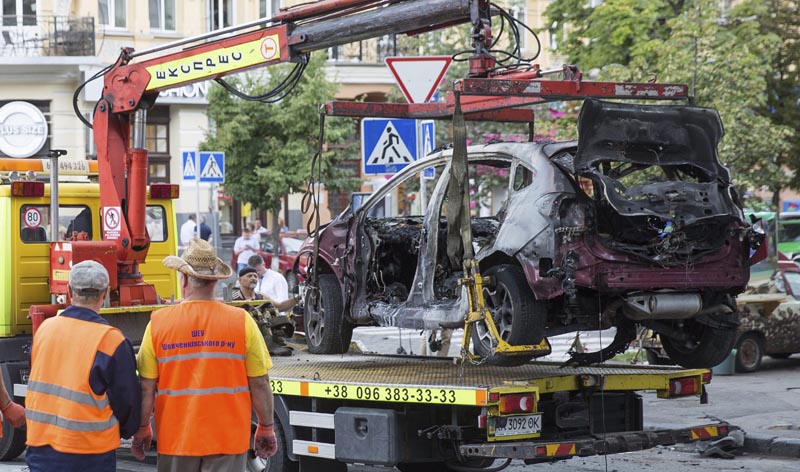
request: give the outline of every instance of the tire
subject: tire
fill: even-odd
[[[735,362],[735,371],[738,373],[750,373],[756,371],[760,366],[762,361],[764,350],[764,342],[760,336],[754,333],[745,333],[740,338],[736,346],[737,350]]]
[[[719,364],[728,357],[736,342],[737,330],[736,326],[720,328],[711,327],[692,320],[684,320],[683,330],[690,336],[690,340],[681,342],[668,337],[660,333],[662,345],[672,362],[686,368],[710,368]]]
[[[793,354],[791,353],[772,353],[774,354],[769,354],[770,357],[774,359],[780,360],[787,359]]]
[[[288,456],[287,449],[286,437],[281,423],[276,415],[274,418],[274,430],[278,447],[278,451],[276,455],[267,459],[263,459],[256,457],[253,449],[250,449],[247,454],[246,472],[297,472],[300,468],[298,462],[291,461]],[[255,434],[255,423],[252,429],[252,434]]]
[[[317,354],[339,354],[347,352],[352,336],[353,326],[344,318],[342,297],[339,284],[335,276],[331,274],[321,274],[318,279],[319,291],[311,290],[306,291],[305,309],[303,322],[306,336],[306,342],[310,353]]]
[[[544,303],[536,300],[527,284],[523,271],[520,267],[512,265],[502,265],[488,269],[487,274],[494,277],[493,286],[484,285],[484,300],[493,317],[501,338],[511,345],[530,345],[539,343],[544,337],[546,318],[546,311]],[[482,357],[487,357],[487,362],[493,365],[504,366],[518,366],[528,362],[532,356],[509,356],[491,355],[492,345],[485,323],[476,323],[472,335],[473,351]]]
[[[26,447],[26,432],[25,430],[13,428],[8,421],[3,420],[2,425],[2,438],[0,438],[0,461],[9,461],[14,459],[22,454]]]

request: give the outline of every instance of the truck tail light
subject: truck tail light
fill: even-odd
[[[157,199],[175,199],[179,198],[180,194],[180,189],[179,185],[173,184],[151,184],[150,187],[150,198]]]
[[[44,196],[44,182],[32,181],[13,181],[11,188],[11,195],[17,197],[39,197]]]
[[[500,413],[519,413],[532,412],[534,407],[534,398],[532,393],[523,393],[521,394],[513,394],[501,395],[500,399],[499,408]]]
[[[678,378],[670,380],[669,387],[669,395],[672,397],[694,395],[700,394],[701,382],[695,377],[686,377],[682,378]]]
[[[478,417],[477,420],[478,428],[482,429],[486,429],[487,425],[487,410],[486,408],[482,408],[481,413]]]
[[[709,371],[702,374],[702,383],[704,384],[708,384],[711,382],[712,378],[712,373],[713,372]]]

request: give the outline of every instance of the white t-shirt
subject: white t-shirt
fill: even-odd
[[[267,269],[264,275],[260,278],[255,290],[256,292],[261,294],[276,302],[281,302],[289,299],[288,285],[283,275],[278,272],[271,269]]]
[[[180,241],[181,245],[187,245],[196,235],[196,222],[190,219],[181,226],[180,233]]]
[[[256,234],[251,234],[250,238],[246,239],[241,235],[235,242],[234,247],[234,252],[242,251],[237,255],[237,264],[247,264],[250,257],[257,253],[252,249],[243,249],[248,246],[255,248],[260,248],[260,239]]]

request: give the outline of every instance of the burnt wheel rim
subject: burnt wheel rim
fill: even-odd
[[[501,339],[507,342],[511,334],[513,315],[513,304],[509,293],[503,284],[500,284],[494,288],[484,287],[484,299],[486,307],[492,316]],[[489,349],[495,347],[486,324],[481,322],[476,325],[476,329],[480,343],[485,347]]]
[[[754,369],[758,363],[759,351],[760,351],[757,343],[753,338],[749,338],[743,340],[739,348],[739,359],[742,366],[748,369]]]
[[[314,346],[318,346],[321,342],[323,338],[324,326],[324,319],[325,309],[322,303],[320,295],[312,293],[308,296],[306,315],[306,333],[307,341]]]

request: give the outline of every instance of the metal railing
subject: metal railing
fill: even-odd
[[[0,55],[29,57],[34,56],[95,56],[95,26],[93,17],[47,16],[25,15],[3,15],[0,24]]]
[[[396,35],[386,35],[381,37],[364,40],[330,48],[328,50],[328,59],[335,62],[348,63],[377,64],[383,64],[385,57],[397,56],[397,40]]]

